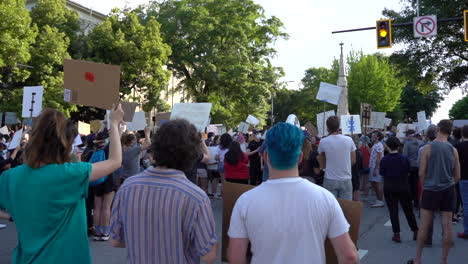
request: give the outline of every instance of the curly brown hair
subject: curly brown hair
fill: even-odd
[[[45,109],[39,116],[31,133],[30,139],[25,148],[24,155],[25,163],[32,168],[38,168],[45,164],[62,164],[71,161],[71,155],[72,145],[78,133],[77,129],[73,122],[67,119],[63,113],[53,109]]]
[[[163,166],[168,168],[186,171],[192,168],[200,157],[201,155],[200,147],[201,139],[195,127],[187,121],[183,119],[178,119],[167,122],[162,125],[154,136],[152,141],[151,152],[153,153],[153,157],[157,166]]]

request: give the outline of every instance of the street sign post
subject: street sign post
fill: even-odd
[[[413,20],[414,37],[420,38],[423,37],[427,37],[436,36],[437,34],[437,18],[434,14],[429,16],[415,17]]]

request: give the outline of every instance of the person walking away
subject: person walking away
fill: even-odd
[[[384,146],[382,142],[383,138],[383,134],[378,131],[374,131],[371,138],[373,145],[371,150],[370,163],[369,161],[370,171],[370,175],[369,180],[376,194],[377,199],[374,204],[369,205],[373,208],[384,207],[383,196],[382,181],[382,177],[379,173],[380,162],[384,155]]]
[[[357,263],[357,251],[348,233],[349,226],[337,201],[331,193],[305,179],[299,177],[298,166],[303,157],[301,150],[304,138],[302,131],[298,128],[288,123],[277,123],[266,135],[267,150],[263,156],[270,170],[270,179],[259,186],[241,195],[236,202],[232,214],[228,234],[230,239],[227,253],[229,262],[233,264],[247,263],[247,250],[250,241],[253,256],[251,264],[316,263],[325,264],[325,258],[324,241],[329,237],[340,263]],[[265,222],[266,217],[271,220]]]
[[[418,227],[413,210],[412,199],[412,195],[410,191],[409,182],[410,162],[407,157],[399,153],[399,149],[401,144],[398,138],[394,137],[387,138],[386,144],[389,148],[390,152],[387,156],[383,157],[380,164],[380,174],[383,178],[384,194],[389,212],[393,233],[392,242],[401,243],[399,217],[399,208],[398,204],[400,204],[403,210],[408,223],[413,233],[413,240],[417,240]]]
[[[414,134],[410,135],[404,146],[403,150],[403,154],[409,159],[411,168],[410,167],[409,182],[410,191],[413,202],[415,208],[419,208],[419,194],[418,190],[419,180],[419,172],[418,153],[420,148],[423,144],[423,142],[417,139]]]
[[[209,264],[215,263],[218,248],[215,224],[210,200],[205,192],[184,176],[184,172],[194,167],[200,155],[200,146],[204,143],[195,127],[186,120],[180,119],[169,121],[160,127],[153,138],[150,150],[157,166],[149,169],[128,179],[124,182],[115,197],[111,221],[111,246],[127,248],[127,263],[200,263],[200,259]]]
[[[254,130],[250,137],[250,141],[247,147],[247,152],[246,152],[249,157],[249,172],[250,184],[253,185],[257,185],[261,182],[263,177],[261,167],[261,158],[259,154],[260,148],[262,144],[260,131],[258,131]]]
[[[448,264],[449,250],[453,243],[452,236],[452,224],[451,222],[456,200],[455,184],[460,178],[460,167],[458,153],[456,149],[448,142],[448,138],[452,130],[452,122],[449,120],[441,120],[438,125],[439,132],[437,138],[432,142],[425,146],[422,153],[420,168],[420,179],[423,184],[423,191],[421,203],[421,225],[419,230],[416,256],[414,260],[409,261],[409,263],[422,264],[421,260],[424,244],[427,234],[428,227],[432,221],[433,217],[435,211],[440,210],[443,230],[443,247],[441,264]]]
[[[367,199],[369,195],[369,189],[368,185],[369,179],[369,172],[370,152],[371,148],[369,146],[370,141],[369,137],[363,135],[361,138],[358,146],[362,154],[363,158],[363,168],[361,171],[361,184],[360,186],[364,196],[366,200]]]
[[[463,138],[462,142],[458,143],[456,146],[458,153],[460,161],[461,173],[461,179],[459,184],[460,188],[460,193],[462,198],[463,204],[463,224],[464,232],[458,233],[457,236],[463,239],[468,239],[468,125],[465,125],[462,129],[461,133]]]
[[[78,133],[76,128],[72,121],[67,119],[63,113],[50,109],[43,110],[36,120],[30,136],[30,140],[24,151],[24,164],[4,172],[0,178],[0,208],[5,208],[14,220],[18,232],[18,243],[12,258],[12,263],[24,263],[47,264],[53,263],[90,264],[91,258],[86,226],[85,205],[85,200],[88,190],[88,184],[108,175],[121,165],[121,147],[118,128],[123,118],[123,112],[120,104],[117,108],[113,108],[110,114],[110,143],[109,158],[105,161],[92,164],[84,162],[70,163],[70,155],[73,143]]]
[[[218,172],[220,176],[221,183],[221,187],[219,184],[218,187],[218,191],[221,195],[222,193],[222,184],[223,184],[225,180],[224,165],[224,161],[225,155],[228,151],[233,140],[231,136],[227,133],[226,133],[221,136],[220,140],[220,144],[219,144],[215,155],[215,159],[218,163]]]
[[[329,135],[321,140],[318,149],[319,154],[318,159],[321,168],[325,170],[325,174],[323,187],[330,191],[335,197],[347,200],[352,200],[353,193],[352,188],[352,165],[354,165],[356,161],[356,147],[353,141],[350,137],[339,135],[338,132],[340,125],[339,118],[336,116],[332,116],[327,119],[326,123]]]
[[[352,177],[353,197],[353,201],[360,201],[360,182],[361,178],[360,174],[363,168],[363,155],[360,149],[361,148],[356,148],[355,152],[356,160],[355,164],[352,165]]]
[[[231,145],[228,151],[225,156],[224,163],[225,177],[226,181],[234,183],[248,184],[249,177],[248,162],[248,158],[247,154],[243,152],[238,142],[234,141]]]

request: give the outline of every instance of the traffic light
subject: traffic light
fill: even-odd
[[[464,13],[464,39],[467,43],[468,41],[468,10],[465,10]]]
[[[378,19],[376,28],[377,38],[377,47],[378,49],[385,48],[391,48],[392,46],[392,37],[391,26],[391,22],[390,18],[385,20],[379,20]]]

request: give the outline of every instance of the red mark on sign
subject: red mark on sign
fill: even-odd
[[[94,74],[90,72],[85,72],[85,79],[90,82],[94,82],[94,78],[95,78]]]

